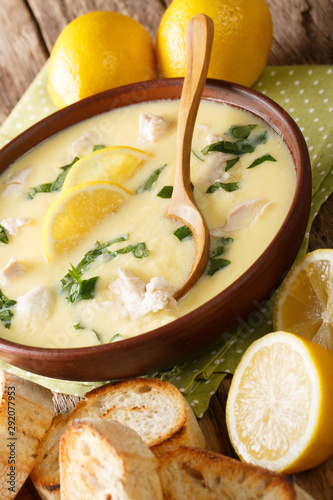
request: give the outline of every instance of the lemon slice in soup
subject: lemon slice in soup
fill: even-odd
[[[65,191],[53,202],[48,211],[43,222],[42,229],[42,237],[43,247],[46,259],[49,261],[56,255],[69,251],[77,245],[91,229],[101,222],[106,216],[115,212],[118,208],[131,194],[128,190],[119,185],[106,182],[89,182],[69,188]]]
[[[132,177],[135,173],[151,155],[142,150],[125,146],[112,146],[95,151],[76,162],[69,171],[67,175],[62,189],[63,191],[69,188],[86,182],[95,181],[102,181],[115,182],[122,184]]]

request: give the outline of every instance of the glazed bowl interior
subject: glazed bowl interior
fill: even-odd
[[[28,371],[53,378],[82,381],[99,381],[134,376],[168,368],[219,343],[224,332],[234,327],[241,319],[246,320],[248,314],[273,293],[292,264],[298,252],[306,230],[311,201],[311,168],[305,141],[295,122],[282,108],[266,97],[251,89],[222,81],[208,80],[203,93],[203,99],[224,103],[249,111],[260,118],[282,137],[291,152],[296,171],[296,189],[290,209],[279,231],[266,249],[250,267],[250,268],[228,287],[206,303],[182,317],[156,329],[132,338],[109,344],[81,348],[63,349],[36,348],[0,339],[0,359]],[[19,157],[53,135],[77,123],[110,110],[132,104],[163,99],[180,99],[183,79],[162,79],[129,85],[101,93],[81,101],[57,112],[38,123],[12,141],[0,151],[0,171],[2,172]]]

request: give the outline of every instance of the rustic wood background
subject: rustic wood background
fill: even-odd
[[[95,10],[114,10],[132,16],[144,25],[154,39],[160,20],[171,0],[0,0],[0,126],[46,61],[57,37],[66,24],[83,13]],[[269,65],[311,64],[333,64],[333,0],[266,0],[272,14],[274,27],[274,36]],[[228,438],[225,421],[225,406],[231,377],[227,377],[211,401],[208,411],[200,421],[200,425],[212,450],[234,457]],[[306,472],[294,475],[295,481],[318,500],[333,500],[333,456],[321,466]],[[333,248],[333,194],[322,207],[310,233],[310,250],[328,247]],[[57,394],[55,399],[57,411],[69,410],[76,404],[77,399]],[[29,480],[17,498],[26,500],[39,498]]]

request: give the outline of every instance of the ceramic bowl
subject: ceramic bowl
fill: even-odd
[[[208,80],[203,93],[203,99],[213,100],[250,111],[262,119],[283,138],[291,153],[296,169],[297,183],[292,205],[280,229],[270,244],[249,269],[227,288],[206,303],[184,316],[164,326],[133,338],[109,344],[82,348],[62,349],[35,348],[0,339],[0,359],[33,373],[60,379],[83,381],[99,381],[134,376],[168,368],[221,342],[224,333],[246,319],[248,314],[258,308],[258,304],[269,297],[278,286],[297,255],[306,230],[311,200],[311,169],[306,143],[297,125],[281,107],[265,96],[251,89],[222,81]],[[182,89],[182,79],[161,79],[121,87],[95,95],[56,112],[27,130],[3,148],[0,153],[0,172],[4,171],[13,161],[52,135],[81,121],[112,109],[139,102],[163,99],[179,99]]]

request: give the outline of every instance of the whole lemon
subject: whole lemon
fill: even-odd
[[[271,47],[273,27],[269,9],[263,0],[174,0],[165,12],[161,20],[157,35],[156,47],[158,68],[163,77],[177,77],[184,76],[185,70],[185,28],[190,18],[194,15],[201,13],[208,15],[214,22],[214,40],[209,69],[207,77],[226,80],[245,85],[250,86],[257,80],[267,63]]]
[[[96,93],[122,85],[156,78],[156,68],[153,42],[144,27],[135,20],[120,13],[107,11],[95,11],[80,16],[68,24],[60,34],[54,46],[50,56],[48,75],[48,92],[55,105],[60,108]]]

